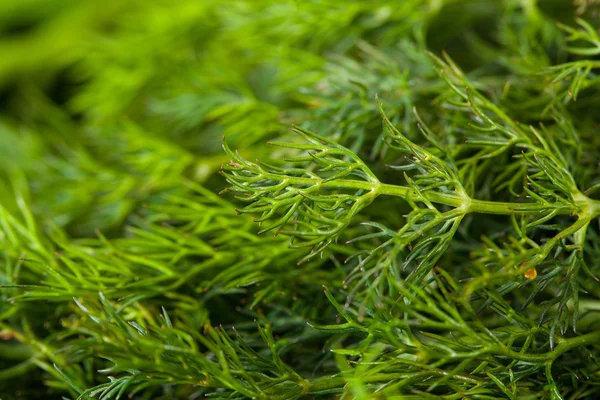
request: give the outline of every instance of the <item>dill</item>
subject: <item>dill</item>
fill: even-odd
[[[600,171],[597,96],[600,45],[598,7],[595,1],[441,1],[365,2],[315,1],[131,2],[78,3],[53,1],[0,2],[3,35],[0,39],[0,318],[0,398],[5,399],[347,399],[595,399],[600,389]]]

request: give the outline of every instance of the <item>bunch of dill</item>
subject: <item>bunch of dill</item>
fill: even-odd
[[[247,0],[157,2],[28,0],[0,2],[0,397],[4,399],[449,399],[597,399],[600,388],[600,153],[598,85],[600,4],[593,0],[517,0],[291,1]]]

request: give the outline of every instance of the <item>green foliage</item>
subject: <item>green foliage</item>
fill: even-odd
[[[198,399],[595,399],[600,389],[600,173],[597,88],[599,7],[596,1],[446,0],[374,1],[121,1],[89,2],[30,0],[0,3],[0,305],[0,397],[4,399]]]

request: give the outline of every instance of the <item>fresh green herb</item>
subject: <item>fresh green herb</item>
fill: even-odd
[[[107,1],[98,13],[96,3],[35,1],[1,2],[0,121],[0,398],[139,399],[595,399],[600,389],[600,146],[598,107],[599,6],[593,1],[454,0],[386,2],[294,1],[155,2]]]

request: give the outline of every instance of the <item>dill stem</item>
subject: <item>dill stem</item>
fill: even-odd
[[[378,373],[365,376],[360,378],[361,381],[365,383],[388,382],[394,380],[413,380],[428,377],[432,375],[444,376],[448,375],[448,371],[436,370],[429,370],[424,372],[420,372],[408,373],[404,372],[400,373]],[[352,380],[352,376],[347,378],[339,376],[335,376],[331,377],[322,377],[308,383],[308,393],[313,393],[335,389],[344,387],[348,381]],[[453,377],[463,381],[475,384],[479,384],[481,380],[469,375],[457,374]]]
[[[557,347],[553,350],[545,353],[537,354],[525,354],[502,346],[496,347],[491,347],[480,354],[486,353],[494,356],[502,356],[522,361],[526,363],[537,364],[543,366],[554,361],[563,354],[575,348],[598,342],[600,339],[600,332],[593,332],[583,335],[566,339],[561,339]],[[421,376],[426,377],[435,374],[441,376],[449,375],[449,371],[433,370],[429,370],[425,372],[405,373],[381,373],[369,375],[359,378],[364,383],[388,382],[394,380],[412,380],[420,378]],[[313,393],[329,391],[343,388],[346,384],[354,379],[352,376],[347,377],[337,376],[331,377],[321,377],[309,382],[307,386],[307,393]],[[475,384],[480,383],[478,379],[470,375],[460,374],[455,374],[454,378]]]
[[[425,192],[424,194],[431,202],[456,207],[462,207],[466,206],[466,212],[486,214],[509,215],[514,213],[519,214],[534,214],[548,210],[553,208],[546,205],[537,203],[500,202],[480,200],[468,198],[457,195],[435,192]],[[341,180],[327,181],[322,182],[320,187],[329,188],[327,187],[335,188],[358,189],[375,191],[379,194],[406,198],[412,195],[412,190],[407,187],[376,182],[349,180]],[[576,209],[568,207],[564,207],[557,210],[559,214],[569,214],[576,213]],[[298,183],[305,183],[301,181],[314,182],[313,180],[301,178],[291,178]]]
[[[540,363],[551,362],[555,360],[563,354],[575,348],[587,345],[591,343],[594,343],[600,340],[600,332],[592,332],[587,334],[570,338],[563,339],[559,339],[559,344],[551,351],[539,354],[525,354],[505,348],[495,349],[487,353],[492,354],[497,351],[499,355],[506,356],[513,359],[531,363]]]
[[[499,202],[471,199],[456,195],[433,192],[427,192],[423,194],[431,201],[440,204],[457,207],[464,207],[468,202],[467,211],[475,213],[507,215],[514,213],[535,213],[546,210],[550,207],[536,203]],[[395,185],[385,184],[381,184],[380,190],[380,194],[404,197],[412,193],[410,188]],[[574,210],[566,208],[561,210],[563,214],[571,214]]]
[[[600,341],[600,331],[596,331],[576,337],[565,339],[560,340],[559,343],[552,353],[556,354],[552,360],[557,358],[564,353],[573,349],[581,346],[585,346]]]

